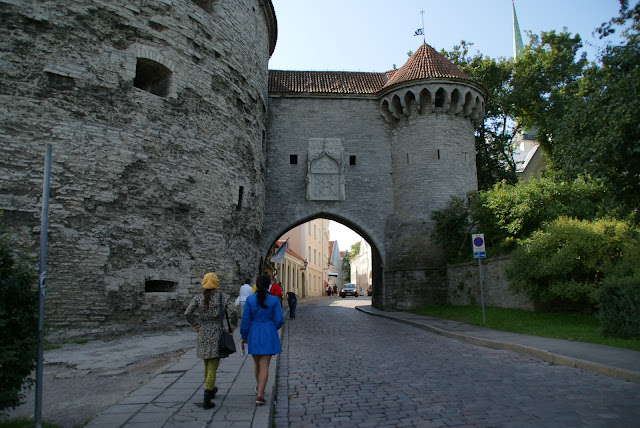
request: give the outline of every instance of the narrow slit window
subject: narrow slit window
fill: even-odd
[[[238,211],[240,211],[242,207],[243,200],[244,186],[239,186],[238,199],[238,201],[236,209]]]
[[[440,159],[440,151],[438,148],[437,153],[437,159]]]
[[[290,156],[290,164],[292,165],[296,165],[298,162],[298,156],[293,154],[291,155]]]
[[[356,165],[356,157],[355,155],[351,155],[349,158],[349,164],[353,166],[354,165]]]

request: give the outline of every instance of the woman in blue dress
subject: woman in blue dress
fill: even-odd
[[[270,278],[265,275],[260,275],[256,280],[257,292],[247,298],[242,314],[241,327],[241,346],[248,344],[247,353],[252,355],[254,362],[254,371],[257,383],[256,390],[257,394],[256,403],[260,405],[265,404],[264,393],[267,384],[270,361],[272,356],[281,352],[280,338],[277,330],[282,326],[284,321],[279,298],[268,293]]]

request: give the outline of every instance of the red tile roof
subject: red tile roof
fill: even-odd
[[[333,94],[375,94],[384,88],[400,83],[413,80],[432,78],[450,78],[467,80],[472,81],[469,77],[425,42],[409,59],[400,69],[380,73],[364,72],[334,72],[269,70],[269,80],[268,89],[269,93],[310,93]]]
[[[452,63],[425,42],[421,47],[412,55],[406,63],[391,76],[385,86],[388,87],[400,83],[413,80],[432,78],[450,78],[468,80],[472,79],[461,71]]]
[[[269,70],[269,85],[268,89],[270,93],[325,93],[348,94],[373,94],[383,87],[387,80],[384,73],[348,72],[338,72],[298,71]]]

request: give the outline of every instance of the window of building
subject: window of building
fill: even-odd
[[[445,98],[446,94],[445,90],[443,88],[439,88],[435,95],[435,106],[436,108],[440,108],[444,107]]]
[[[356,165],[356,157],[355,155],[351,155],[350,157],[349,155],[349,164],[352,166]]]
[[[290,156],[290,164],[292,165],[296,165],[298,162],[298,156],[293,154],[291,155]]]
[[[156,292],[175,292],[176,287],[177,283],[172,281],[162,280],[145,280],[145,293]]]
[[[213,6],[214,0],[192,0],[194,4],[198,5],[200,7],[206,11],[208,12],[212,12],[213,10]]]
[[[136,75],[134,81],[134,86],[138,88],[158,96],[165,97],[169,94],[172,74],[171,70],[158,62],[144,58],[137,58],[136,71]]]

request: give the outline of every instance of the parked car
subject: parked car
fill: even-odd
[[[356,288],[355,284],[354,284],[349,283],[345,284],[344,288],[341,289],[340,294],[341,297],[344,298],[348,295],[358,297],[358,292]]]

